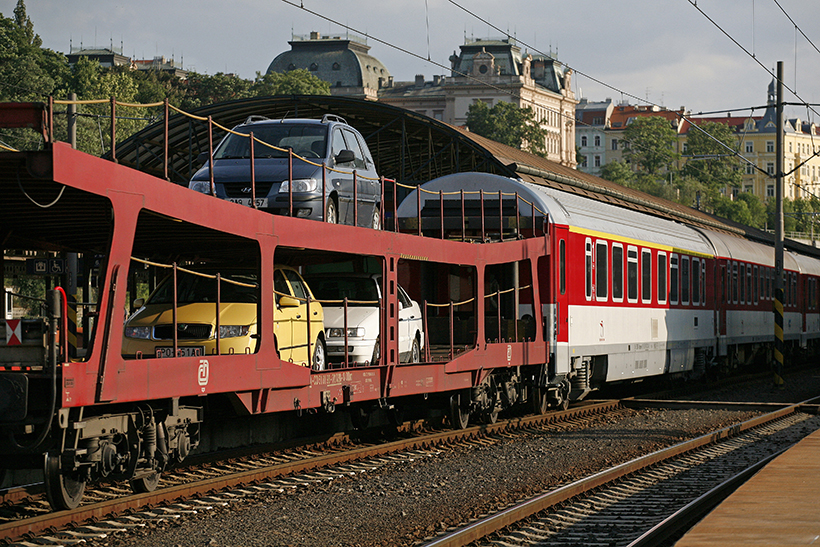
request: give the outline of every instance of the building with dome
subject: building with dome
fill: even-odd
[[[266,73],[282,73],[296,69],[306,69],[319,78],[330,83],[331,95],[348,96],[377,101],[379,88],[386,84],[391,78],[389,71],[380,61],[368,53],[370,49],[364,38],[352,35],[323,36],[317,32],[312,32],[306,36],[293,36],[290,42],[291,50],[280,54],[269,65]]]

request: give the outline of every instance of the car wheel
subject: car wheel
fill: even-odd
[[[334,198],[329,197],[326,204],[325,215],[325,220],[327,223],[336,224],[338,223],[338,211],[336,203]]]
[[[372,357],[369,365],[375,366],[379,365],[380,355],[380,348],[381,350],[380,341],[380,337],[377,337],[374,347]]]
[[[414,338],[412,343],[410,355],[409,360],[410,363],[417,363],[421,362],[421,358],[420,349],[418,338]]]
[[[381,229],[381,218],[380,211],[378,207],[374,207],[371,223],[371,228],[378,230]]]
[[[318,371],[322,371],[326,369],[326,353],[324,341],[320,338],[318,338],[315,345],[314,353],[312,361],[312,369]]]

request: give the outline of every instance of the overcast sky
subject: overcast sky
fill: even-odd
[[[302,0],[305,10],[280,0],[173,1],[26,0],[27,12],[47,48],[66,53],[70,46],[122,46],[124,55],[143,59],[163,55],[183,62],[185,68],[208,74],[231,72],[248,79],[265,70],[276,55],[289,49],[290,37],[317,31],[325,35],[345,34],[344,24],[369,36],[370,53],[383,62],[396,81],[412,80],[417,75],[449,74],[449,57],[468,38],[497,38],[503,35],[448,0]],[[693,112],[717,110],[739,113],[742,108],[765,104],[770,75],[695,8],[689,0],[521,0],[515,1],[457,0],[457,4],[516,37],[523,50],[557,53],[558,59],[578,71],[617,89],[609,89],[577,73],[572,82],[576,94],[594,101],[610,98],[637,104],[639,100],[621,95],[621,91],[670,108],[684,107]],[[779,59],[785,62],[785,81],[805,102],[820,103],[820,44],[820,0],[776,0],[813,43],[803,38],[773,0],[698,0],[696,5],[771,71]],[[11,18],[17,0],[0,0],[0,13]],[[789,114],[807,119],[806,108],[790,110]],[[384,41],[416,55],[400,51],[376,40]],[[306,11],[310,10],[338,23],[330,22]],[[798,101],[788,91],[786,101]]]

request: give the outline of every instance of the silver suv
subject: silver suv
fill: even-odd
[[[253,206],[250,161],[250,132],[258,140],[281,149],[275,149],[254,141],[255,199],[257,208],[276,214],[288,215],[290,198],[294,216],[352,225],[354,221],[354,170],[356,174],[358,207],[357,225],[377,228],[381,227],[381,186],[371,154],[362,135],[338,116],[326,114],[322,119],[287,119],[271,120],[261,116],[252,116],[232,130],[238,134],[228,133],[213,153],[215,191],[217,197],[247,206]],[[189,189],[211,195],[209,165],[207,161],[191,178]],[[292,184],[293,189],[291,198],[287,149],[293,149]],[[325,207],[322,211],[322,164],[328,166],[325,181]]]

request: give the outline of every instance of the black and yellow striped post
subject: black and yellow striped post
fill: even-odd
[[[776,119],[777,127],[775,153],[776,157],[776,179],[775,184],[776,190],[775,249],[775,291],[774,312],[775,334],[773,372],[774,387],[783,388],[785,383],[783,376],[785,346],[783,329],[784,323],[784,310],[783,306],[784,290],[784,226],[783,203],[783,143],[784,137],[783,114],[783,62],[779,60],[777,64]]]
[[[775,290],[774,310],[775,328],[774,356],[773,371],[774,376],[773,379],[775,387],[780,388],[784,387],[785,382],[783,378],[784,354],[785,350],[783,330],[783,300],[784,292],[782,286],[782,261],[781,264],[781,272],[779,276],[781,286]]]

